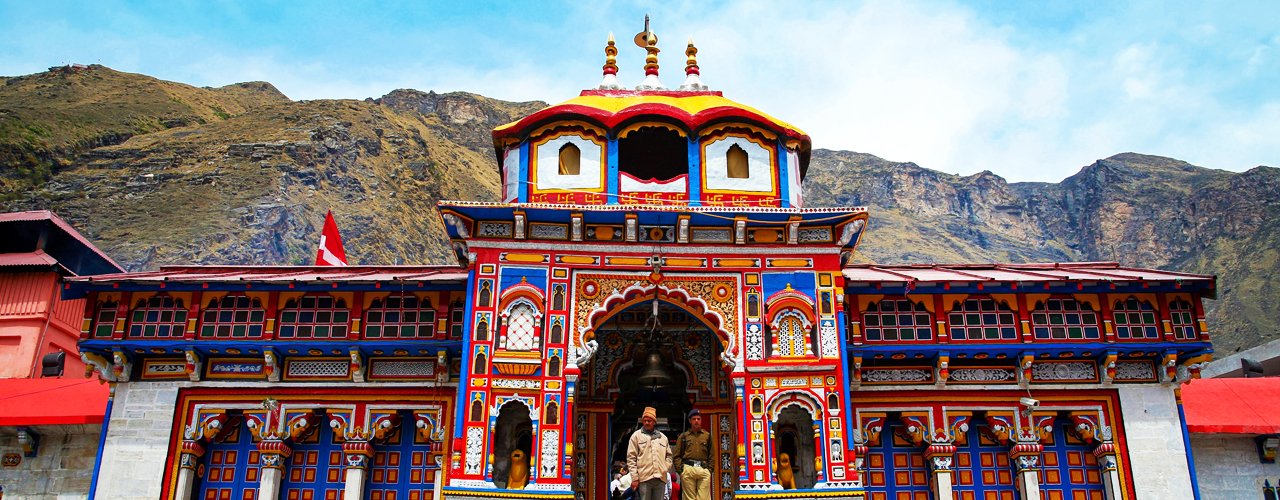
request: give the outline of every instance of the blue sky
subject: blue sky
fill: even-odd
[[[561,101],[599,82],[603,42],[611,30],[619,39],[622,83],[635,86],[642,77],[643,51],[630,43],[647,11],[660,40],[663,81],[672,88],[682,81],[683,47],[690,36],[697,42],[703,81],[728,96],[804,128],[819,148],[853,150],[961,175],[988,169],[1013,181],[1059,181],[1096,160],[1125,150],[1174,157],[1205,167],[1242,171],[1258,165],[1280,166],[1280,2],[1022,2],[1002,1],[732,2],[694,1],[651,4],[636,2],[234,2],[130,1],[43,2],[0,0],[0,75],[15,76],[70,62],[99,64],[204,87],[265,79],[294,99],[378,97],[396,88],[443,91],[465,90],[500,99]]]

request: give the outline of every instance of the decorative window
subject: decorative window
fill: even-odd
[[[288,300],[280,315],[279,338],[328,339],[346,338],[348,332],[349,314],[344,300],[325,295],[312,296],[311,295]]]
[[[988,298],[971,298],[961,302],[956,302],[949,314],[951,340],[1016,340],[1018,336],[1014,314],[1007,304]]]
[[[1037,302],[1036,306],[1032,313],[1032,326],[1036,339],[1074,340],[1093,339],[1099,339],[1099,332],[1097,315],[1089,304],[1080,302],[1070,298],[1051,298],[1044,302]]]
[[[345,463],[341,443],[335,436],[331,425],[318,425],[306,436],[292,443],[292,455],[288,459],[289,466],[280,487],[280,498],[289,499],[324,499],[341,497],[345,485],[343,472]]]
[[[417,499],[431,498],[438,472],[438,468],[431,456],[431,446],[421,440],[413,425],[401,425],[397,426],[385,435],[385,439],[373,441],[373,454],[369,461],[365,498],[372,500]],[[401,411],[400,421],[412,421],[412,417]]]
[[[1156,339],[1160,337],[1154,307],[1147,301],[1140,301],[1132,296],[1125,300],[1116,302],[1113,309],[1116,336],[1120,339]]]
[[[544,410],[544,414],[543,425],[558,425],[559,407],[554,401],[546,403]]]
[[[839,397],[835,394],[828,394],[828,411],[835,412],[840,409]]]
[[[1198,340],[1197,325],[1192,304],[1182,300],[1178,299],[1169,302],[1168,306],[1175,339],[1182,340]]]
[[[487,357],[482,351],[475,356],[473,367],[473,375],[484,375],[488,373],[487,364]]]
[[[469,417],[469,421],[477,422],[482,420],[483,417],[484,407],[483,403],[479,400],[473,400],[470,409]]]
[[[563,342],[563,318],[557,316],[553,321],[550,334],[550,343],[555,344],[559,344]]]
[[[522,300],[516,302],[507,309],[504,328],[504,334],[501,340],[501,347],[511,351],[525,351],[538,349],[538,334],[537,323],[540,316],[536,311],[533,305],[527,301]]]
[[[493,284],[492,280],[481,280],[480,285],[480,289],[478,295],[478,305],[481,307],[490,307],[492,304],[492,288]]]
[[[547,370],[547,376],[554,377],[559,377],[561,374],[561,362],[559,357],[554,356],[548,361]]]
[[[772,348],[770,353],[774,356],[790,357],[797,356],[812,356],[813,352],[811,331],[812,325],[806,316],[797,309],[793,308],[787,308],[776,314],[771,328]]]
[[[749,165],[747,152],[737,144],[733,144],[728,149],[726,153],[727,173],[727,178],[741,179],[749,178]]]
[[[450,339],[461,339],[463,334],[464,329],[465,307],[461,301],[455,301],[450,305],[449,314]]]
[[[485,341],[489,340],[489,323],[487,313],[479,316],[476,322],[474,339],[478,341]]]
[[[553,286],[552,310],[559,311],[564,310],[565,306],[565,286],[562,284],[557,284]]]
[[[931,316],[923,304],[906,299],[886,299],[869,304],[863,316],[864,337],[869,341],[915,341],[931,339]]]
[[[559,150],[559,162],[558,173],[561,175],[579,175],[581,162],[581,151],[577,146],[571,143],[565,143]]]
[[[99,302],[95,313],[92,330],[94,337],[106,338],[112,335],[118,312],[118,304],[114,301]]]
[[[955,471],[955,488],[957,498],[982,498],[1014,500],[1018,495],[1008,452],[1008,445],[1002,445],[995,440],[988,424],[979,421],[970,425],[969,430],[956,440]]]
[[[157,295],[145,300],[139,300],[131,313],[129,332],[129,338],[167,338],[182,337],[185,332],[187,313],[182,300],[166,295]]]
[[[218,299],[210,300],[203,312],[203,319],[200,332],[201,338],[261,338],[263,331],[263,323],[265,319],[265,313],[259,299],[252,299],[243,295],[228,295]]]
[[[749,293],[747,297],[747,316],[751,318],[756,318],[760,316],[759,307],[759,297],[754,293]]]
[[[430,338],[435,337],[436,313],[429,299],[420,299],[413,295],[391,296],[382,299],[375,299],[366,313],[364,337],[368,339],[420,338]]]
[[[923,500],[930,499],[929,470],[924,461],[923,450],[902,437],[903,424],[894,420],[890,425],[885,425],[878,444],[869,448],[865,459],[867,466],[866,476],[864,480],[868,498],[885,498]]]

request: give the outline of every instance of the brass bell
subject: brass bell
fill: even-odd
[[[640,373],[637,379],[637,383],[642,387],[655,389],[669,387],[673,382],[673,378],[663,366],[662,357],[658,350],[654,349],[649,351],[644,369]]]

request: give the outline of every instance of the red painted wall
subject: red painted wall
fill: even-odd
[[[68,353],[64,376],[81,376],[85,365],[80,361],[76,344],[79,334],[79,324],[85,305],[83,299],[64,301],[60,299],[58,291],[59,283],[58,274],[51,272],[0,273],[0,378],[24,378],[39,375],[39,361],[43,355],[60,351]]]

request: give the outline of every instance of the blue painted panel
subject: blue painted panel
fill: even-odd
[[[432,459],[432,444],[417,441],[412,415],[407,412],[402,412],[400,429],[384,443],[375,444],[373,456],[370,461],[368,471],[368,482],[364,498],[368,500],[393,500],[417,498],[421,499],[432,498],[434,483],[438,479],[439,469]]]
[[[896,421],[886,423],[881,434],[881,445],[870,448],[866,460],[868,468],[865,483],[868,500],[909,499],[926,500],[930,498],[929,473],[922,454],[923,449],[903,441],[897,434],[903,423]]]
[[[607,144],[606,151],[607,156],[606,185],[606,191],[609,195],[605,204],[614,205],[618,204],[618,194],[620,190],[618,162],[618,142],[616,138],[610,138]]]
[[[1040,462],[1041,469],[1040,474],[1041,490],[1047,498],[1104,498],[1104,492],[1100,471],[1090,445],[1071,438],[1065,430],[1071,425],[1070,419],[1060,418],[1053,422],[1052,442],[1043,443],[1044,449]]]
[[[529,201],[530,159],[530,147],[528,142],[523,142],[520,146],[520,157],[518,179],[520,178],[518,192],[518,202],[526,203]]]
[[[192,498],[208,498],[240,500],[253,497],[256,493],[260,476],[259,453],[249,431],[240,423],[224,441],[209,444],[202,459],[204,472]]]
[[[546,268],[537,268],[515,267],[504,266],[500,269],[499,274],[500,278],[498,289],[499,293],[511,286],[518,284],[523,280],[545,292],[547,288],[547,280],[548,272]]]
[[[292,445],[293,453],[289,458],[280,489],[282,499],[323,499],[340,497],[344,487],[344,462],[341,444],[334,439],[332,428],[323,421],[313,434],[300,442],[296,442]]]
[[[795,290],[808,294],[813,297],[816,290],[816,276],[814,272],[810,271],[799,271],[795,272],[765,272],[762,277],[763,295],[766,298],[777,292],[785,290],[789,284]]]
[[[468,281],[466,290],[464,322],[462,334],[462,346],[461,353],[467,354],[461,355],[459,381],[457,389],[457,395],[455,401],[465,401],[466,390],[470,385],[470,377],[471,371],[469,367],[472,355],[473,323],[476,280],[476,271],[468,273]],[[463,404],[457,404],[455,410],[455,422],[465,422],[465,409]],[[453,438],[462,438],[464,425],[455,425]]]
[[[688,174],[687,181],[689,206],[701,206],[701,181],[703,177],[703,164],[701,160],[701,153],[697,137],[690,137],[688,141]]]
[[[958,445],[954,463],[954,491],[959,492],[958,498],[988,498],[1000,500],[1015,500],[1018,495],[1014,476],[1015,472],[1008,456],[1009,446],[1000,444],[985,437],[989,432],[986,422],[976,421],[971,424],[963,445]]]
[[[778,141],[775,146],[775,155],[778,160],[778,169],[777,173],[779,182],[779,190],[780,206],[784,208],[789,208],[793,206],[790,201],[789,174],[787,166],[788,159],[787,152],[782,141]]]

